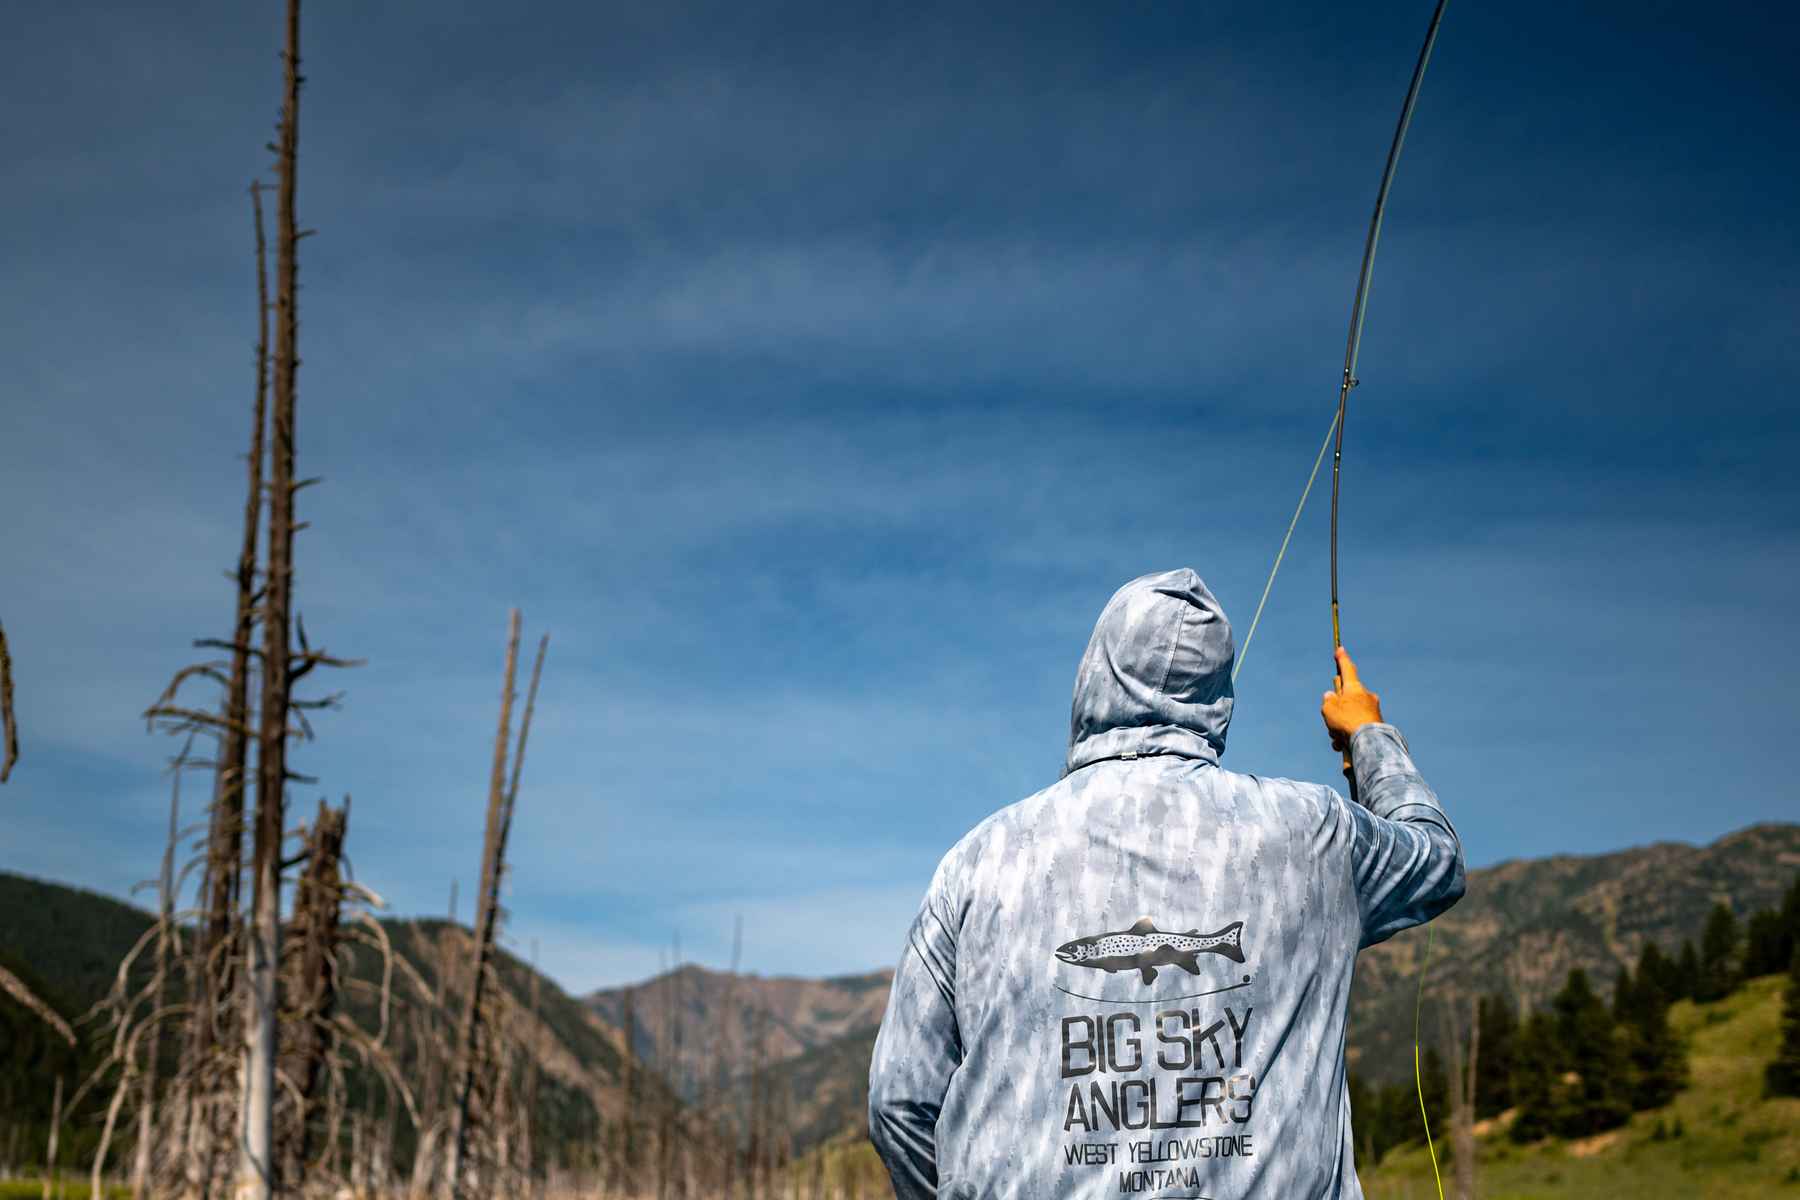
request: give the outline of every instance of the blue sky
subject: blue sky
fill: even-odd
[[[888,965],[938,855],[985,814],[1056,779],[1075,665],[1095,614],[1118,583],[1147,570],[1194,565],[1243,629],[1328,419],[1368,207],[1430,4],[965,6],[313,4],[304,15],[303,224],[299,462],[326,483],[303,494],[298,599],[314,640],[369,664],[326,681],[348,693],[297,760],[321,782],[293,793],[295,820],[325,795],[352,794],[355,871],[400,913],[442,911],[451,878],[474,877],[507,607],[553,638],[514,834],[510,940],[575,991],[651,974],[671,952],[722,965],[741,914],[750,969],[823,974]],[[1794,705],[1800,275],[1793,19],[1755,6],[1482,4],[1451,4],[1389,209],[1347,439],[1342,546],[1345,636],[1457,820],[1472,862],[1714,836],[1798,812],[1788,751]],[[123,894],[154,870],[166,817],[168,743],[137,718],[198,638],[226,630],[255,337],[247,182],[264,169],[278,97],[279,5],[29,6],[6,39],[3,220],[0,616],[13,643],[24,758],[0,798],[0,866]],[[1243,673],[1227,766],[1337,782],[1316,710],[1329,659],[1324,493],[1315,494]]]

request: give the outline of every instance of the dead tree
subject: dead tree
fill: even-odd
[[[261,691],[257,744],[257,799],[252,870],[252,909],[248,932],[249,976],[244,1015],[245,1060],[237,1191],[238,1200],[269,1200],[276,1190],[273,1137],[279,997],[281,854],[284,829],[288,729],[294,671],[290,659],[294,535],[297,338],[297,230],[295,206],[299,103],[299,0],[287,0],[284,90],[277,154],[277,274],[268,553],[262,620]]]
[[[258,601],[257,576],[267,417],[269,312],[266,244],[260,182],[250,187],[256,262],[258,338],[256,348],[253,410],[241,539],[235,573],[236,599],[220,735],[221,751],[215,772],[213,804],[203,878],[204,912],[195,945],[194,1002],[184,1067],[194,1086],[185,1133],[190,1185],[204,1192],[213,1175],[216,1146],[227,1143],[236,1072],[215,1053],[220,1045],[239,1044],[232,1001],[237,982],[241,866],[252,713],[250,708],[251,660]]]
[[[542,977],[538,970],[537,942],[534,938],[527,1031],[528,1040],[519,1110],[520,1130],[520,1160],[528,1186],[535,1175],[534,1119],[539,1096],[540,1065],[539,1024]]]
[[[446,1135],[444,1093],[450,1046],[444,1027],[449,1004],[448,984],[460,939],[457,921],[457,880],[451,879],[446,924],[428,948],[420,944],[421,961],[429,961],[434,976],[430,992],[421,994],[414,1011],[413,1038],[422,1079],[420,1107],[428,1123],[418,1129],[409,1194],[416,1200],[431,1192],[431,1181],[441,1176],[435,1165]],[[422,927],[415,937],[423,938]]]
[[[253,727],[248,694],[257,651],[251,645],[258,613],[257,552],[262,490],[267,380],[267,273],[260,184],[251,184],[255,239],[259,335],[242,541],[235,573],[237,592],[232,634],[228,639],[203,638],[194,644],[229,652],[226,662],[205,662],[182,668],[144,715],[151,726],[215,740],[219,749],[213,761],[213,799],[200,858],[199,912],[181,920],[195,931],[187,961],[187,1030],[169,1100],[177,1115],[159,1130],[158,1141],[181,1178],[162,1178],[158,1190],[176,1189],[201,1199],[210,1195],[220,1158],[234,1144],[242,1081],[240,1002],[234,1003],[241,970],[240,910],[244,800]],[[222,688],[216,711],[184,702],[180,695],[186,681],[209,680]]]
[[[495,1049],[492,1038],[500,1026],[495,1013],[483,1009],[484,997],[493,989],[490,983],[500,913],[499,892],[505,869],[505,853],[540,675],[548,640],[546,635],[539,643],[509,780],[507,770],[520,626],[517,608],[510,615],[500,714],[489,784],[489,799],[466,1005],[456,1045],[457,1060],[445,1187],[452,1200],[460,1194],[472,1120],[482,1120],[481,1101],[491,1102],[494,1081],[488,1068]]]
[[[276,1154],[282,1180],[296,1183],[305,1177],[311,1153],[321,1086],[334,1045],[336,1008],[340,986],[338,957],[342,941],[341,917],[344,894],[341,866],[349,805],[347,798],[343,808],[334,810],[321,799],[315,820],[305,833],[305,867],[296,884],[292,915],[285,933],[289,945],[281,975],[284,1004],[279,1072],[286,1084],[276,1129]]]
[[[249,985],[245,992],[245,1066],[237,1192],[240,1200],[268,1200],[278,1185],[274,1172],[273,1116],[278,1048],[281,860],[287,781],[301,778],[287,769],[287,745],[291,724],[297,720],[303,735],[310,734],[303,711],[333,705],[336,698],[296,701],[292,688],[316,667],[353,665],[309,647],[304,624],[293,615],[294,535],[304,526],[295,516],[295,495],[312,481],[296,479],[297,246],[304,233],[297,227],[295,207],[299,109],[299,0],[287,0],[284,93],[277,149],[277,245],[267,563],[262,608],[261,693],[257,731],[257,801],[252,864],[252,908],[248,931]],[[297,633],[300,652],[290,649]]]
[[[46,1156],[46,1166],[43,1181],[43,1200],[51,1200],[57,1181],[59,1138],[64,1111],[63,1106],[63,1080],[60,1074],[55,1078],[52,1117],[47,1141]]]
[[[725,1200],[735,1200],[742,1152],[742,1109],[733,1077],[742,1071],[740,1034],[742,1026],[739,998],[743,921],[741,912],[735,917],[732,950],[719,1027],[719,1050],[715,1062],[714,1097],[710,1107],[726,1125],[726,1136],[720,1139],[717,1163],[720,1174],[717,1194]]]
[[[156,959],[151,990],[152,1023],[145,1036],[137,1140],[131,1177],[132,1200],[142,1200],[148,1186],[152,1162],[162,1028],[156,1015],[164,1011],[170,962],[177,930],[174,906],[176,850],[180,827],[180,780],[183,764],[178,760],[172,779],[168,830],[158,883],[159,913]],[[96,1155],[95,1174],[97,1180],[103,1155]]]
[[[642,1091],[641,1072],[638,1068],[637,1027],[634,989],[626,988],[622,1000],[622,1023],[624,1052],[622,1056],[622,1109],[619,1122],[620,1142],[616,1163],[618,1186],[623,1189],[632,1187],[636,1182],[639,1148],[639,1117]]]
[[[1451,1001],[1448,1033],[1451,1053],[1451,1116],[1452,1146],[1458,1200],[1476,1200],[1477,1146],[1474,1130],[1476,1089],[1480,1030],[1479,997],[1469,998],[1469,1012],[1466,1059],[1464,1055],[1464,1041],[1456,1016],[1456,1003]]]
[[[0,759],[0,783],[6,782],[18,756],[17,732],[13,703],[13,686],[10,655],[3,626],[0,626],[0,728],[4,737],[4,757]]]

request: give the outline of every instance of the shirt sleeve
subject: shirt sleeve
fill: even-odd
[[[1382,722],[1362,726],[1351,738],[1350,751],[1357,803],[1349,806],[1354,820],[1353,875],[1363,923],[1362,946],[1375,945],[1403,929],[1429,921],[1455,904],[1466,888],[1461,843],[1437,796],[1421,776],[1398,729]]]
[[[963,1047],[956,1017],[956,935],[941,888],[942,868],[909,931],[871,1058],[868,1117],[871,1138],[890,1175],[897,1200],[933,1200],[937,1195],[936,1123],[952,1076],[963,1060]]]

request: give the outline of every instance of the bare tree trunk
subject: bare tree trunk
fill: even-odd
[[[534,1120],[539,1091],[539,1012],[542,975],[538,972],[538,957],[537,942],[533,939],[532,960],[533,973],[531,979],[528,1029],[529,1039],[526,1045],[525,1075],[520,1115],[521,1159],[528,1189],[535,1196],[535,1169]]]
[[[48,1138],[46,1154],[46,1166],[43,1184],[43,1200],[52,1200],[57,1174],[58,1144],[62,1120],[63,1080],[59,1074],[55,1079],[52,1118]]]
[[[721,1139],[720,1163],[722,1171],[720,1194],[724,1200],[735,1200],[737,1192],[737,1167],[741,1155],[742,1135],[741,1106],[732,1076],[741,1070],[740,1055],[739,973],[741,958],[743,920],[741,912],[735,918],[731,958],[722,1016],[719,1023],[721,1045],[716,1060],[715,1100],[713,1105],[727,1125],[727,1136]]]
[[[447,1190],[453,1200],[459,1194],[463,1164],[468,1148],[471,1100],[476,1088],[478,1042],[482,1041],[482,1000],[494,950],[499,916],[499,891],[504,871],[506,848],[533,708],[548,638],[540,639],[509,783],[507,775],[507,755],[520,632],[520,614],[515,608],[510,615],[500,717],[491,772],[489,801],[468,998],[457,1047],[456,1100],[448,1149]]]
[[[1452,1144],[1455,1163],[1455,1178],[1458,1200],[1476,1200],[1477,1152],[1474,1130],[1474,1120],[1480,1025],[1478,997],[1471,997],[1466,1061],[1463,1052],[1463,1040],[1453,1014],[1451,1020],[1451,1056]],[[1450,1012],[1456,1012],[1453,1001]]]
[[[0,728],[4,737],[4,757],[0,761],[0,783],[6,782],[18,756],[16,725],[13,703],[13,686],[10,655],[3,626],[0,626]]]
[[[449,1034],[441,1034],[440,1022],[448,1011],[448,982],[455,956],[453,951],[458,941],[457,912],[458,886],[454,877],[450,883],[446,923],[434,945],[435,975],[431,1007],[421,1011],[418,1023],[419,1051],[424,1077],[420,1108],[428,1126],[420,1129],[414,1160],[410,1193],[421,1198],[431,1190],[431,1181],[439,1176],[434,1162],[444,1139],[437,1133],[444,1116],[444,1095]]]
[[[179,834],[180,786],[181,772],[185,767],[185,751],[173,769],[168,829],[158,882],[159,910],[155,971],[151,991],[151,1028],[146,1031],[138,1120],[138,1134],[131,1179],[133,1200],[142,1200],[147,1188],[153,1150],[157,1087],[159,1079],[162,1013],[165,1002],[172,936],[175,930],[174,897],[174,862]],[[98,1161],[95,1176],[96,1200],[98,1200]]]
[[[334,811],[321,799],[315,820],[306,837],[305,868],[296,887],[291,925],[295,949],[282,975],[288,1011],[287,1044],[278,1058],[292,1087],[292,1117],[279,1123],[277,1160],[284,1181],[297,1186],[303,1182],[312,1152],[312,1127],[319,1087],[334,1044],[333,1026],[338,990],[337,965],[343,893],[341,867],[349,807],[348,797],[343,808]]]
[[[91,1161],[90,1200],[104,1200],[103,1172],[120,1111],[132,1082],[131,1058],[127,1056],[124,1072],[108,1106],[99,1143]]]
[[[638,1142],[637,1133],[641,1083],[637,1069],[635,993],[629,988],[624,991],[622,1022],[625,1050],[622,1066],[624,1098],[620,1120],[621,1128],[619,1165],[621,1186],[630,1187],[635,1183]]]
[[[482,862],[476,903],[475,930],[468,995],[457,1050],[455,1096],[447,1176],[448,1193],[453,1200],[457,1196],[467,1137],[470,1099],[475,1083],[475,1053],[479,1030],[479,1010],[491,947],[490,898],[497,889],[491,878],[499,873],[499,859],[502,853],[500,829],[504,811],[504,787],[521,620],[517,608],[510,615],[499,724],[493,756]]]
[[[204,912],[194,947],[193,1010],[180,1074],[189,1099],[182,1140],[190,1189],[203,1191],[212,1169],[214,1124],[225,1097],[212,1068],[218,1014],[229,1009],[235,987],[237,957],[233,949],[238,914],[250,730],[249,692],[256,613],[256,571],[262,496],[268,380],[268,291],[261,183],[251,183],[257,286],[258,337],[255,361],[256,375],[242,537],[235,575],[236,601],[230,644],[230,666],[220,732],[221,751],[214,777],[214,792],[202,889]]]
[[[297,370],[297,230],[295,208],[299,98],[299,0],[287,0],[284,96],[278,152],[277,283],[268,563],[263,610],[262,694],[259,714],[257,807],[253,863],[253,903],[250,936],[250,976],[245,1015],[245,1061],[237,1193],[239,1200],[270,1200],[278,1187],[272,1158],[280,944],[280,880],[291,680],[289,655],[295,521],[295,378]]]

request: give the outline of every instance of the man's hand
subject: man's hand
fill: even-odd
[[[1362,685],[1355,664],[1346,650],[1340,646],[1335,653],[1338,673],[1334,680],[1334,690],[1324,693],[1321,711],[1333,748],[1343,754],[1342,766],[1346,777],[1350,777],[1351,765],[1348,748],[1353,734],[1364,725],[1382,721],[1379,696]]]

